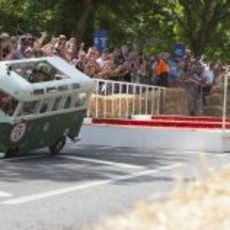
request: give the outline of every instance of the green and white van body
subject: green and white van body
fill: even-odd
[[[13,98],[16,102],[13,109],[10,112],[0,108],[0,153],[5,154],[10,153],[29,152],[33,150],[45,147],[50,147],[51,151],[55,153],[59,151],[64,144],[63,140],[68,137],[74,141],[78,139],[81,126],[85,117],[89,98],[95,87],[94,81],[61,58],[57,57],[44,57],[46,58],[27,59],[12,61],[0,62],[0,91]],[[52,80],[34,83],[32,83],[28,80],[31,76],[32,68],[39,63],[45,63],[52,68],[55,76]]]

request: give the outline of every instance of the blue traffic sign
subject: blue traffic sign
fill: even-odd
[[[98,30],[94,32],[93,37],[93,46],[97,48],[99,52],[103,52],[107,47],[108,49],[108,32],[105,30]]]

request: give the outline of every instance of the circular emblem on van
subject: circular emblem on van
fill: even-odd
[[[26,124],[24,123],[20,123],[16,125],[12,130],[10,136],[10,140],[13,142],[18,142],[24,135],[26,131]]]

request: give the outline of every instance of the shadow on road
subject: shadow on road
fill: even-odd
[[[31,180],[39,180],[56,181],[65,183],[74,182],[79,182],[110,179],[119,176],[127,175],[127,173],[130,173],[130,169],[124,168],[114,165],[110,165],[101,162],[106,161],[122,164],[127,164],[137,166],[141,166],[152,169],[161,167],[184,161],[183,154],[169,154],[163,151],[143,151],[130,148],[115,148],[107,146],[82,146],[74,148],[68,148],[68,145],[62,152],[60,156],[56,156],[45,155],[47,150],[42,150],[35,153],[38,157],[36,158],[21,159],[15,158],[0,161],[0,181],[13,182],[19,182]],[[78,160],[79,157],[89,159],[94,159],[100,161],[96,163],[82,160]],[[125,181],[134,182],[142,182],[137,178]],[[166,180],[171,180],[170,176],[169,178],[160,178]],[[64,156],[71,156],[71,160],[67,157]],[[135,171],[142,170],[137,168]],[[147,181],[149,177],[145,177]],[[152,176],[150,180],[154,180]]]

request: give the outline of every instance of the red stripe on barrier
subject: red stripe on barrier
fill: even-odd
[[[222,122],[222,118],[220,117],[201,116],[191,116],[175,115],[155,115],[157,116],[152,116],[153,121],[154,120],[158,119],[163,120],[176,120],[193,121],[199,121],[216,122]],[[230,118],[227,118],[226,121],[229,122],[230,122]]]
[[[203,128],[212,129],[220,129],[222,128],[222,124],[221,122],[217,122],[211,121],[213,122],[206,121],[208,122],[200,121],[188,121],[168,120],[140,120],[120,119],[111,119],[93,118],[92,121],[93,124],[102,124],[113,125],[128,126],[157,127],[169,127],[184,128],[205,129]],[[230,129],[230,123],[227,123],[226,126],[227,129]]]

